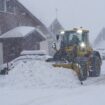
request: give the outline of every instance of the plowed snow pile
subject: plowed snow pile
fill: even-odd
[[[20,88],[24,87],[29,88],[27,87],[34,88],[38,88],[53,87],[66,88],[71,87],[69,88],[75,87],[80,84],[75,73],[71,70],[62,68],[54,68],[52,65],[52,64],[44,62],[45,61],[19,61],[19,62],[9,73],[9,74],[0,78],[0,86],[5,87],[15,87]]]

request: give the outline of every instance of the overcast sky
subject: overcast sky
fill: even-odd
[[[19,0],[23,3],[39,18],[40,18],[41,21],[48,26],[49,26],[56,16],[56,12],[55,11],[57,7],[58,11],[57,16],[62,25],[67,29],[70,29],[74,27],[79,27],[81,26],[90,30],[91,41],[92,41],[96,38],[95,37],[99,32],[105,25],[105,12],[104,14],[105,8],[105,0]]]

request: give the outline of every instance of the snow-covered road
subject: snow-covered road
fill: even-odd
[[[89,78],[85,81],[83,86],[81,86],[74,72],[70,71],[66,69],[60,68],[54,68],[50,65],[52,64],[47,64],[43,62],[39,62],[34,61],[30,62],[24,62],[26,63],[21,62],[5,77],[0,77],[0,105],[105,105],[105,98],[104,100],[105,94],[105,61],[103,61],[102,70],[101,76],[96,78]]]
[[[67,88],[66,90],[66,88],[62,89],[55,89],[57,88],[50,89],[52,88],[46,89],[25,89],[17,90],[5,89],[1,89],[0,92],[0,104],[3,105],[70,105],[68,104],[75,105],[105,105],[105,98],[104,100],[105,92],[105,87],[104,85],[101,85],[97,86],[85,86],[72,89]]]

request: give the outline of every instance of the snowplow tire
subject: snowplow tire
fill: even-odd
[[[89,76],[92,77],[96,77],[100,76],[101,68],[101,62],[99,57],[97,56],[96,56],[92,58],[92,68],[91,69],[93,70],[89,71]]]

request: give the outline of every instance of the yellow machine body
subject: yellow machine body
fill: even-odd
[[[93,53],[94,52],[91,46],[90,47],[89,39],[89,35],[88,37],[89,31],[90,30],[85,30],[82,28],[77,29],[77,28],[72,29],[74,30],[69,30],[61,32],[60,37],[62,37],[61,44],[61,46],[59,50],[56,49],[56,45],[54,48],[56,50],[56,54],[54,56],[55,61],[57,61],[57,63],[53,64],[54,67],[62,67],[71,69],[75,71],[76,71],[77,75],[80,76],[82,71],[84,75],[84,72],[87,76],[86,72],[90,70],[89,68],[92,64],[91,56]],[[75,39],[77,36],[78,40],[76,38],[73,43],[73,37],[76,36]],[[58,62],[59,61],[57,60],[62,61],[62,59],[64,63]],[[99,55],[98,51],[96,54]],[[98,56],[99,58],[101,57],[99,56]]]

